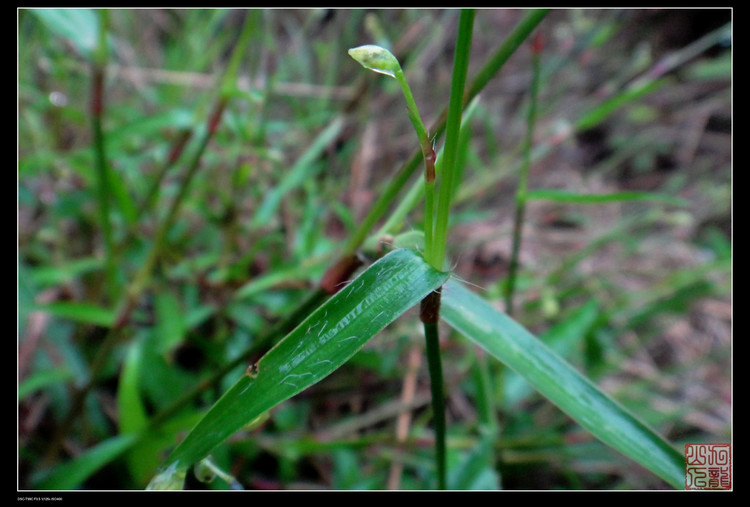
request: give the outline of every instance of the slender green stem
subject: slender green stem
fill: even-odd
[[[456,45],[450,97],[446,125],[446,142],[443,155],[437,216],[433,218],[433,203],[434,171],[432,180],[425,178],[426,201],[425,220],[425,230],[431,230],[434,226],[434,236],[426,246],[426,259],[432,266],[442,272],[450,199],[453,194],[453,184],[456,158],[463,106],[465,81],[467,75],[474,16],[474,10],[461,10]],[[442,490],[446,488],[446,430],[445,399],[438,329],[441,293],[439,289],[422,300],[420,317],[424,327],[430,382],[435,434],[435,454],[437,473],[437,487]]]
[[[111,223],[109,202],[112,194],[111,174],[108,166],[105,145],[105,135],[103,127],[104,101],[104,84],[108,53],[106,36],[108,28],[108,11],[104,9],[99,11],[99,26],[97,47],[92,60],[92,83],[91,108],[92,130],[95,164],[98,183],[97,194],[101,228],[104,242],[105,260],[105,278],[109,296],[115,298],[118,291],[114,242]]]
[[[532,77],[530,89],[530,98],[527,118],[526,133],[523,146],[523,162],[521,169],[519,186],[516,193],[516,203],[513,233],[513,240],[508,279],[505,294],[506,311],[509,315],[513,315],[513,301],[518,268],[518,260],[522,238],[522,231],[527,197],[528,175],[531,164],[531,154],[533,143],[534,128],[536,120],[540,72],[540,59],[541,43],[538,37],[533,44],[532,59]]]
[[[525,216],[525,196],[517,196],[513,226],[512,241],[512,247],[507,284],[505,290],[505,310],[508,315],[513,315],[514,311],[514,296],[518,267],[518,259],[522,237],[522,227]]]
[[[437,475],[437,487],[442,490],[446,488],[446,431],[445,398],[438,328],[440,301],[441,294],[439,288],[424,298],[421,303],[420,317],[423,325],[425,335],[431,393],[431,403],[433,411],[433,422],[435,434],[435,456]]]
[[[403,225],[405,219],[409,212],[414,209],[419,202],[425,197],[425,186],[421,180],[415,180],[403,199],[399,200],[396,208],[374,235],[374,238],[379,238],[387,234],[396,234]],[[467,121],[472,117],[478,108],[479,100],[475,98],[465,107],[463,115],[462,125],[466,125]],[[439,179],[442,172],[442,166],[443,152],[442,150],[437,154],[435,166],[436,180]],[[461,146],[468,142],[468,138],[470,134],[469,130],[462,127],[460,135],[459,144]]]
[[[430,252],[434,247],[434,207],[435,181],[425,181],[424,185],[425,197],[424,224],[425,246],[425,252]]]
[[[223,75],[220,92],[223,97],[227,97],[236,89],[239,75],[239,71],[240,65],[245,55],[251,36],[257,32],[263,10],[255,9],[247,10],[242,30],[235,45],[228,64]]]
[[[441,180],[439,186],[439,198],[435,226],[435,236],[433,248],[427,250],[428,261],[438,270],[442,271],[447,240],[447,233],[451,199],[455,192],[454,185],[458,184],[455,174],[465,86],[471,45],[474,15],[474,9],[461,10],[454,60],[451,89],[446,124],[446,137]]]
[[[418,137],[423,156],[427,157],[432,150],[429,140],[428,132],[422,120],[416,102],[403,72],[400,68],[393,73],[400,86],[405,99],[407,103],[409,117],[414,127]]]
[[[395,77],[399,83],[407,103],[409,116],[417,134],[425,166],[424,180],[425,192],[424,232],[425,238],[426,251],[430,251],[433,247],[434,215],[435,164],[436,156],[430,141],[428,132],[420,116],[417,105],[414,99],[409,86],[401,69],[398,69],[395,73]]]
[[[465,94],[463,102],[464,108],[475,97],[500,70],[514,52],[548,13],[549,9],[531,10],[519,23],[497,50],[482,67],[472,81]],[[419,166],[422,156],[421,151],[415,151],[390,180],[368,213],[351,236],[344,247],[344,256],[354,253],[367,238],[376,223],[380,220]],[[445,132],[447,108],[441,114],[429,130],[434,140],[438,138]]]
[[[170,168],[175,164],[182,154],[185,147],[193,134],[193,129],[187,128],[181,131],[178,136],[169,152],[167,159],[160,168],[156,176],[151,182],[150,186],[143,200],[139,205],[137,212],[137,217],[141,217],[156,201],[163,181]]]

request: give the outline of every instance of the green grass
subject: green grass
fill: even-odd
[[[645,11],[552,11],[478,10],[474,13],[442,10],[19,10],[18,179],[19,489],[431,489],[661,489],[682,487],[681,451],[684,443],[731,441],[729,351],[731,265],[729,136],[721,124],[731,111],[726,25],[718,21],[701,36],[664,46],[656,13]],[[367,73],[346,52],[365,43],[388,48],[400,64],[398,80]],[[442,286],[439,325],[422,327],[418,303]],[[435,189],[424,183],[434,142]],[[542,51],[531,50],[535,33],[546,39]],[[523,204],[515,239],[512,221]]]

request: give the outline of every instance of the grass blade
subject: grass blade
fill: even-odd
[[[19,402],[34,393],[54,385],[70,381],[75,378],[72,373],[68,369],[60,368],[56,368],[51,370],[45,370],[33,373],[19,383],[17,393]]]
[[[118,384],[117,401],[117,408],[120,415],[119,430],[121,435],[138,434],[144,431],[148,424],[148,416],[146,407],[140,393],[139,379],[143,372],[143,350],[142,342],[138,341],[129,347]],[[162,449],[154,444],[154,436],[146,434],[133,443],[132,447],[125,450],[125,459],[130,475],[138,483],[146,484],[150,478],[150,474],[157,468],[160,462],[159,454]]]
[[[576,351],[582,348],[586,335],[595,325],[600,315],[600,310],[594,300],[590,300],[579,307],[567,318],[538,337],[542,341],[561,357],[573,362],[577,357]],[[502,398],[505,408],[509,409],[519,403],[534,391],[533,387],[514,371],[506,369],[502,372],[504,376],[502,383],[504,390]]]
[[[543,43],[541,37],[538,33],[532,44],[532,72],[529,103],[526,121],[526,132],[522,148],[523,158],[520,173],[520,179],[515,198],[516,202],[513,226],[513,236],[508,278],[505,294],[506,310],[509,315],[513,315],[515,288],[518,270],[518,259],[522,241],[524,221],[526,210],[528,180],[532,157],[531,158],[538,104],[538,95],[540,84],[540,55]]]
[[[302,184],[305,179],[312,177],[315,162],[324,150],[340,133],[344,125],[343,117],[339,116],[333,119],[318,135],[312,142],[309,148],[299,157],[280,182],[269,191],[253,219],[252,224],[256,227],[260,227],[271,221],[278,208],[283,197],[295,188]]]
[[[446,121],[446,133],[444,151],[443,172],[439,186],[439,198],[434,225],[434,245],[427,244],[427,255],[432,265],[439,269],[443,266],[447,241],[451,199],[455,193],[455,188],[460,182],[456,174],[459,139],[463,107],[463,102],[466,77],[468,69],[473,30],[474,10],[466,9],[461,11],[455,51],[450,95]]]
[[[346,287],[321,306],[265,355],[222,396],[166,461],[165,473],[171,475],[202,459],[225,440],[245,425],[270,409],[326,377],[353,356],[365,343],[398,317],[444,283],[448,275],[434,270],[417,254],[410,250],[396,250],[372,265]],[[154,481],[164,480],[161,474]]]
[[[565,203],[582,204],[595,204],[615,202],[634,201],[658,201],[683,206],[687,204],[685,200],[660,193],[638,191],[616,192],[600,194],[585,194],[563,190],[551,189],[539,189],[526,192],[526,198],[530,200],[540,200]]]
[[[114,309],[104,308],[94,304],[83,302],[60,301],[44,305],[40,305],[36,308],[56,317],[69,320],[80,323],[95,325],[108,328],[114,323],[115,317]]]
[[[543,395],[601,441],[653,472],[675,488],[682,488],[684,484],[684,457],[661,437],[598,388],[519,324],[458,283],[451,281],[443,288],[441,317],[449,324],[521,375]]]
[[[580,131],[590,129],[601,123],[615,111],[624,105],[639,99],[655,91],[659,88],[667,83],[666,79],[650,80],[635,82],[633,86],[628,87],[627,89],[598,105],[581,117],[575,124],[575,130]]]
[[[94,472],[130,448],[140,436],[131,433],[116,436],[102,442],[79,456],[75,459],[56,468],[43,478],[39,478],[35,488],[41,490],[71,490],[76,488],[88,477]],[[41,471],[40,476],[45,474]]]

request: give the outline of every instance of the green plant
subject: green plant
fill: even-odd
[[[398,60],[387,49],[370,45],[349,50],[349,54],[367,68],[393,77],[398,81],[408,105],[409,117],[416,131],[425,165],[425,256],[433,269],[409,270],[408,265],[419,266],[420,258],[400,249],[372,266],[306,319],[257,363],[250,366],[245,376],[232,387],[174,452],[152,486],[158,490],[164,482],[171,485],[175,474],[181,475],[188,466],[206,457],[216,445],[267,410],[325,377],[345,362],[369,339],[418,301],[422,301],[420,313],[426,336],[436,434],[436,469],[438,489],[446,488],[443,377],[437,332],[442,284],[447,280],[447,273],[440,276],[447,237],[447,220],[451,198],[455,192],[453,178],[472,26],[474,12],[462,11],[456,54],[453,85],[446,123],[446,151],[436,223],[433,223],[435,175],[435,153]],[[640,423],[600,391],[576,377],[575,372],[549,352],[529,334],[530,342],[525,345],[508,345],[511,351],[495,350],[495,346],[503,347],[518,333],[497,314],[480,317],[480,304],[466,304],[471,296],[463,295],[451,307],[461,315],[449,322],[525,376],[537,388],[606,443],[646,466],[675,487],[682,484],[682,456],[648,428]],[[518,366],[513,362],[518,355],[525,366]],[[482,332],[488,326],[494,326],[490,334]],[[603,419],[592,420],[596,413]]]
[[[32,241],[19,265],[19,307],[31,308],[24,290],[80,283],[92,273],[105,273],[104,293],[85,290],[80,299],[33,306],[88,337],[87,327],[101,331],[101,339],[88,348],[65,338],[66,368],[43,368],[20,384],[19,403],[26,404],[39,392],[50,393],[60,416],[44,462],[36,449],[23,449],[25,460],[40,462],[33,476],[34,488],[75,489],[116,464],[125,464],[135,486],[169,490],[184,487],[192,467],[200,479],[239,488],[243,478],[231,476],[228,447],[251,459],[268,452],[278,460],[279,476],[294,482],[301,456],[330,455],[332,485],[337,488],[384,487],[381,476],[355,473],[362,462],[391,459],[412,465],[422,477],[403,476],[407,488],[496,488],[500,464],[510,463],[534,424],[516,422],[526,415],[512,408],[536,390],[604,444],[644,467],[672,487],[682,487],[682,456],[650,426],[658,415],[646,403],[622,405],[595,385],[609,323],[625,321],[620,329],[638,328],[669,310],[661,299],[676,291],[670,309],[712,292],[703,279],[725,272],[725,254],[701,270],[678,272],[657,292],[631,296],[606,285],[605,278],[576,279],[576,263],[602,248],[620,242],[649,219],[637,214],[545,274],[523,269],[518,257],[525,206],[543,202],[575,206],[649,203],[686,206],[667,191],[586,192],[527,188],[536,184],[528,169],[551,144],[533,144],[535,121],[547,103],[538,94],[544,75],[538,45],[533,53],[529,115],[525,118],[511,277],[507,285],[498,284],[516,321],[487,302],[497,294],[491,284],[481,298],[450,268],[448,226],[477,221],[477,211],[464,203],[482,195],[474,189],[496,184],[501,171],[482,171],[481,156],[514,170],[506,155],[475,150],[477,121],[491,121],[478,95],[548,14],[545,10],[524,12],[507,38],[467,81],[475,12],[444,13],[458,22],[446,109],[439,115],[424,101],[437,119],[428,130],[406,78],[415,67],[398,63],[382,30],[377,44],[349,51],[366,67],[395,78],[407,103],[407,117],[417,135],[417,148],[398,171],[387,178],[360,222],[335,198],[343,187],[327,187],[339,157],[351,157],[351,143],[345,142],[349,119],[328,96],[273,105],[285,77],[314,75],[311,59],[278,58],[277,74],[249,93],[240,83],[240,66],[250,53],[250,69],[259,69],[260,49],[282,52],[269,26],[275,13],[251,10],[233,34],[221,27],[231,18],[216,10],[184,15],[209,31],[187,39],[166,57],[181,62],[192,44],[202,57],[188,60],[197,67],[219,61],[224,78],[213,82],[212,110],[198,103],[187,116],[165,113],[150,124],[137,122],[133,130],[146,139],[167,125],[174,145],[159,154],[147,180],[129,179],[127,128],[105,128],[108,121],[128,116],[128,108],[92,108],[92,172],[80,165],[98,205],[94,209],[105,255],[68,261],[68,248],[49,255]],[[351,372],[376,372],[391,383],[407,377],[389,351],[371,352],[400,325],[406,337],[416,333],[402,316],[419,305],[430,379],[432,409],[416,415],[435,457],[423,457],[415,440],[392,442],[377,432],[354,439],[309,439],[301,428],[310,409],[308,394]],[[95,96],[104,97],[110,38],[127,18],[100,11],[92,19],[95,38],[66,29],[75,11],[37,11],[23,23],[41,22],[79,43],[92,63]],[[102,413],[90,402],[106,388],[105,379],[116,379],[116,433],[94,423],[87,451],[59,465],[55,459],[82,422],[95,423]],[[665,85],[661,74],[648,74],[646,82],[584,110],[575,129],[592,128],[620,109]],[[466,396],[477,406],[476,426],[447,425],[445,396]],[[294,47],[301,53],[346,54],[337,38]],[[533,441],[568,451],[553,421]],[[350,112],[374,80],[357,75],[347,97]],[[319,234],[332,217],[347,230],[341,247]],[[39,158],[24,157],[18,171],[25,179],[44,163],[39,149]],[[203,362],[188,372],[181,365],[181,355],[198,349]],[[531,332],[541,316],[563,324],[547,333]],[[80,386],[69,399],[56,392],[63,381]],[[398,197],[422,162],[425,168],[406,195]],[[365,461],[356,451],[371,445],[382,451]],[[413,212],[423,230],[403,231]],[[576,311],[561,318],[561,301],[571,301]],[[707,237],[717,254],[727,250],[719,241]],[[468,352],[441,358],[444,347]],[[539,301],[519,298],[537,290],[542,294]],[[206,33],[216,37],[215,45],[203,48]],[[75,153],[59,159],[77,168]],[[88,227],[88,217],[80,211],[75,222]],[[334,90],[334,70],[323,78]],[[352,68],[333,60],[330,69]],[[478,168],[461,177],[466,164]],[[585,343],[585,358],[574,354]],[[167,88],[160,100],[176,92]]]

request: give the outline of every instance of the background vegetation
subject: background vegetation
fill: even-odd
[[[110,10],[104,39],[96,29],[105,11],[18,12],[18,488],[143,489],[173,446],[254,358],[245,355],[312,294],[398,168],[418,147],[395,80],[376,78],[348,57],[346,49],[371,42],[387,46],[398,56],[426,124],[431,125],[447,105],[458,12],[450,10],[192,10]],[[682,443],[731,441],[731,48],[728,29],[732,10],[552,10],[536,30],[543,40],[534,145],[516,291],[513,316],[679,448]],[[397,320],[333,375],[272,411],[266,419],[234,436],[212,456],[216,479],[205,484],[189,474],[190,488],[301,489],[426,489],[432,486],[432,434],[428,379],[421,325],[416,318]],[[599,443],[500,364],[486,363],[469,343],[442,332],[443,372],[447,387],[449,485],[462,489],[650,489],[666,487],[661,480]],[[474,284],[477,292],[501,308],[512,249],[512,233],[532,70],[531,39],[523,44],[481,92],[462,133],[460,152],[463,182],[458,191],[448,246],[455,276]],[[476,11],[469,80],[524,16],[524,11],[493,9]],[[159,428],[149,441],[130,448],[119,437],[147,421]],[[476,428],[488,406],[498,423],[500,437],[488,444]],[[421,229],[421,206],[406,216],[397,233]],[[375,235],[359,252],[372,259],[379,249]],[[228,95],[215,132],[209,119]],[[104,101],[96,108],[97,76],[101,76]],[[583,198],[579,195],[618,195],[618,199]],[[116,341],[107,339],[112,328],[123,331]]]

